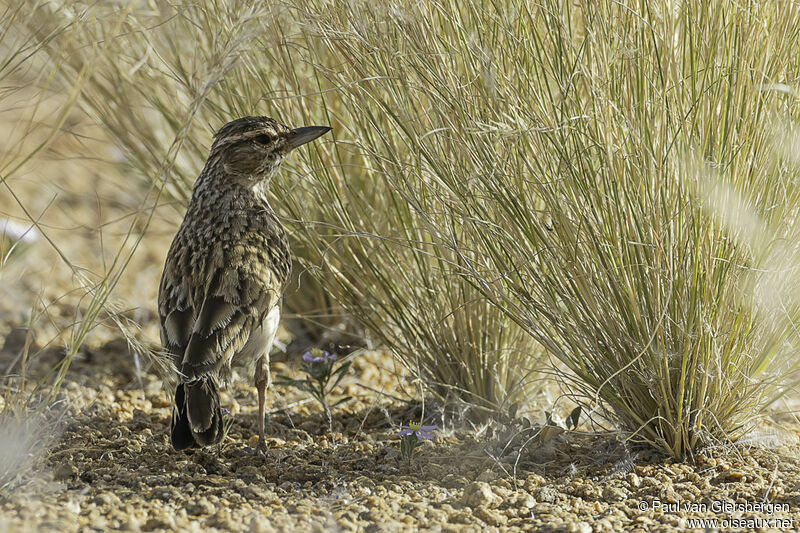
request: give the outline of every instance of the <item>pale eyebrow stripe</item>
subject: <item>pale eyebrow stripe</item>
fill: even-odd
[[[273,137],[277,136],[277,134],[274,130],[271,129],[267,130],[261,130],[249,131],[237,134],[233,136],[222,137],[227,142],[236,142],[244,140],[248,140],[262,134],[267,134]]]

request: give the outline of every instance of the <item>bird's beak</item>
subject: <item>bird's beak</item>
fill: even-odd
[[[287,134],[286,151],[292,150],[300,146],[316,139],[331,130],[331,127],[319,126],[308,126],[294,129]]]

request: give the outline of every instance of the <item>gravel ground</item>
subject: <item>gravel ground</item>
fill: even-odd
[[[459,429],[440,430],[435,440],[421,447],[419,456],[410,463],[400,458],[396,426],[421,415],[421,407],[369,391],[358,384],[391,391],[397,387],[387,356],[375,352],[357,357],[343,393],[355,395],[355,400],[334,411],[334,431],[329,433],[320,409],[297,392],[272,388],[267,455],[256,453],[255,393],[244,383],[234,383],[234,395],[241,403],[229,436],[221,446],[190,453],[174,452],[168,444],[169,402],[157,375],[146,372],[139,378],[123,342],[113,342],[98,350],[82,353],[73,364],[63,391],[65,411],[56,439],[28,484],[0,496],[0,531],[411,531],[550,530],[579,532],[629,530],[666,531],[687,528],[694,517],[727,520],[732,529],[788,530],[800,528],[800,480],[795,436],[783,431],[781,439],[760,439],[762,445],[703,451],[692,463],[674,462],[641,450],[632,450],[616,437],[568,431],[545,444],[529,442],[520,453],[518,445],[501,457],[491,457],[499,443],[465,424]],[[742,518],[786,519],[773,523],[732,522]],[[765,503],[774,504],[773,509],[752,509]],[[231,396],[223,396],[223,403],[231,406]],[[772,435],[776,431],[765,427],[763,434]]]

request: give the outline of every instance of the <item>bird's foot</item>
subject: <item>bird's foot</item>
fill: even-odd
[[[259,455],[263,456],[261,457],[266,457],[267,447],[265,440],[263,436],[259,436],[259,437],[256,449]]]

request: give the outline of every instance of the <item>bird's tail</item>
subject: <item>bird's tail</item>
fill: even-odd
[[[174,449],[181,450],[191,447],[202,447],[217,443],[222,439],[223,433],[222,415],[218,390],[213,378],[209,376],[205,376],[197,380],[178,384],[175,395],[175,402],[171,425],[171,441]]]

